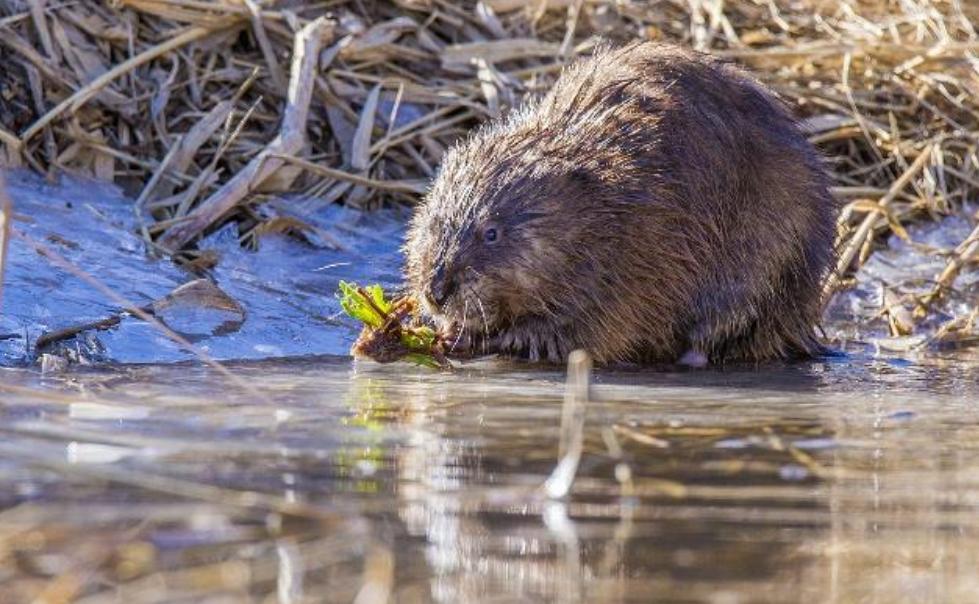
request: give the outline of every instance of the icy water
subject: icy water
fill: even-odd
[[[230,364],[235,381],[197,364],[124,366],[42,377],[36,372],[9,369],[2,375],[0,556],[0,602],[622,602],[973,602],[979,600],[979,370],[977,359],[921,358],[912,361],[857,353],[844,358],[802,364],[705,371],[596,371],[584,429],[584,452],[569,497],[550,499],[541,488],[557,464],[564,372],[485,361],[448,374],[332,358]]]
[[[0,604],[28,602],[356,602],[652,602],[979,602],[979,353],[929,348],[927,330],[906,338],[882,338],[881,304],[884,287],[914,292],[946,261],[936,250],[949,246],[948,226],[912,233],[932,247],[894,245],[868,262],[858,287],[836,300],[827,316],[827,331],[850,355],[800,364],[681,371],[670,367],[594,372],[583,429],[562,434],[565,370],[484,360],[449,373],[352,361],[344,356],[358,328],[340,315],[333,293],[340,278],[397,285],[404,217],[394,212],[362,214],[312,200],[279,200],[262,209],[310,224],[305,243],[279,236],[262,237],[258,255],[241,249],[234,229],[224,229],[201,242],[220,259],[207,277],[240,307],[231,322],[212,309],[170,303],[157,317],[226,367],[230,374],[200,363],[150,325],[124,315],[116,325],[37,350],[40,334],[118,314],[121,307],[86,280],[39,257],[37,245],[54,252],[135,306],[151,304],[196,277],[162,260],[146,259],[129,200],[111,187],[67,179],[53,185],[24,172],[7,175],[16,210],[0,322],[0,486]],[[979,294],[975,271],[966,272],[944,305],[949,317],[969,312]],[[67,370],[41,373],[38,360],[44,352],[72,360]],[[558,460],[580,435],[582,455],[576,468]],[[965,215],[950,218],[956,233],[972,228]],[[567,493],[554,485],[574,477]]]
[[[243,308],[242,322],[233,330],[213,329],[225,319],[205,308],[186,308],[158,317],[209,355],[219,359],[268,358],[317,354],[345,354],[359,328],[341,316],[335,294],[340,278],[394,287],[400,280],[401,257],[398,250],[404,228],[404,217],[393,211],[361,213],[313,199],[273,201],[264,212],[302,221],[310,227],[306,243],[277,234],[260,239],[260,254],[241,249],[238,232],[232,225],[207,237],[199,246],[216,257],[219,264],[205,275]],[[6,174],[15,212],[14,228],[31,240],[15,237],[10,245],[0,326],[0,365],[28,362],[40,351],[32,349],[40,334],[102,319],[119,311],[121,305],[78,276],[42,258],[32,246],[38,245],[73,264],[133,306],[143,306],[197,277],[165,260],[147,258],[137,227],[132,201],[108,184],[63,178],[53,184],[28,172],[14,171]],[[62,345],[89,362],[170,362],[197,358],[147,324],[128,316],[111,330],[87,333]]]

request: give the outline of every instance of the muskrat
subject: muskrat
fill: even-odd
[[[457,333],[458,345],[474,352],[485,350],[533,359],[562,360],[575,348],[587,349],[598,361],[719,363],[810,356],[823,351],[815,332],[821,310],[821,283],[832,260],[837,204],[831,195],[822,160],[780,101],[743,70],[703,54],[656,43],[636,43],[616,49],[605,49],[566,68],[547,94],[480,128],[446,153],[436,178],[412,219],[405,246],[407,286],[442,331]]]

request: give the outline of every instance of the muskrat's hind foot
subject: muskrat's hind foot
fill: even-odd
[[[690,349],[683,354],[677,361],[677,364],[687,366],[693,368],[705,368],[709,363],[708,357],[704,353],[694,349]]]

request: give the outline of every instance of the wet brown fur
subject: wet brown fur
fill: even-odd
[[[547,95],[482,128],[447,154],[436,180],[412,221],[405,249],[408,286],[440,325],[462,324],[461,345],[538,359],[563,360],[572,349],[586,348],[600,361],[675,361],[691,349],[716,362],[809,356],[822,351],[814,331],[820,312],[820,283],[831,261],[836,206],[819,156],[799,131],[786,109],[745,72],[706,56],[670,46],[642,43],[600,52],[567,68]],[[439,305],[432,300],[440,282],[452,293]],[[498,240],[488,244],[484,235],[488,227],[497,228]]]

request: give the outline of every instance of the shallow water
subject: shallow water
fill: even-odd
[[[570,497],[550,500],[540,488],[556,465],[564,372],[485,361],[449,374],[331,357],[231,364],[235,381],[199,365],[125,366],[42,377],[33,371],[7,370],[3,373],[0,511],[0,602],[30,601],[43,592],[53,601],[378,602],[450,602],[631,601],[738,602],[969,602],[979,587],[979,361],[961,358],[884,358],[859,352],[847,357],[803,364],[697,371],[596,371],[584,431],[584,451]]]

